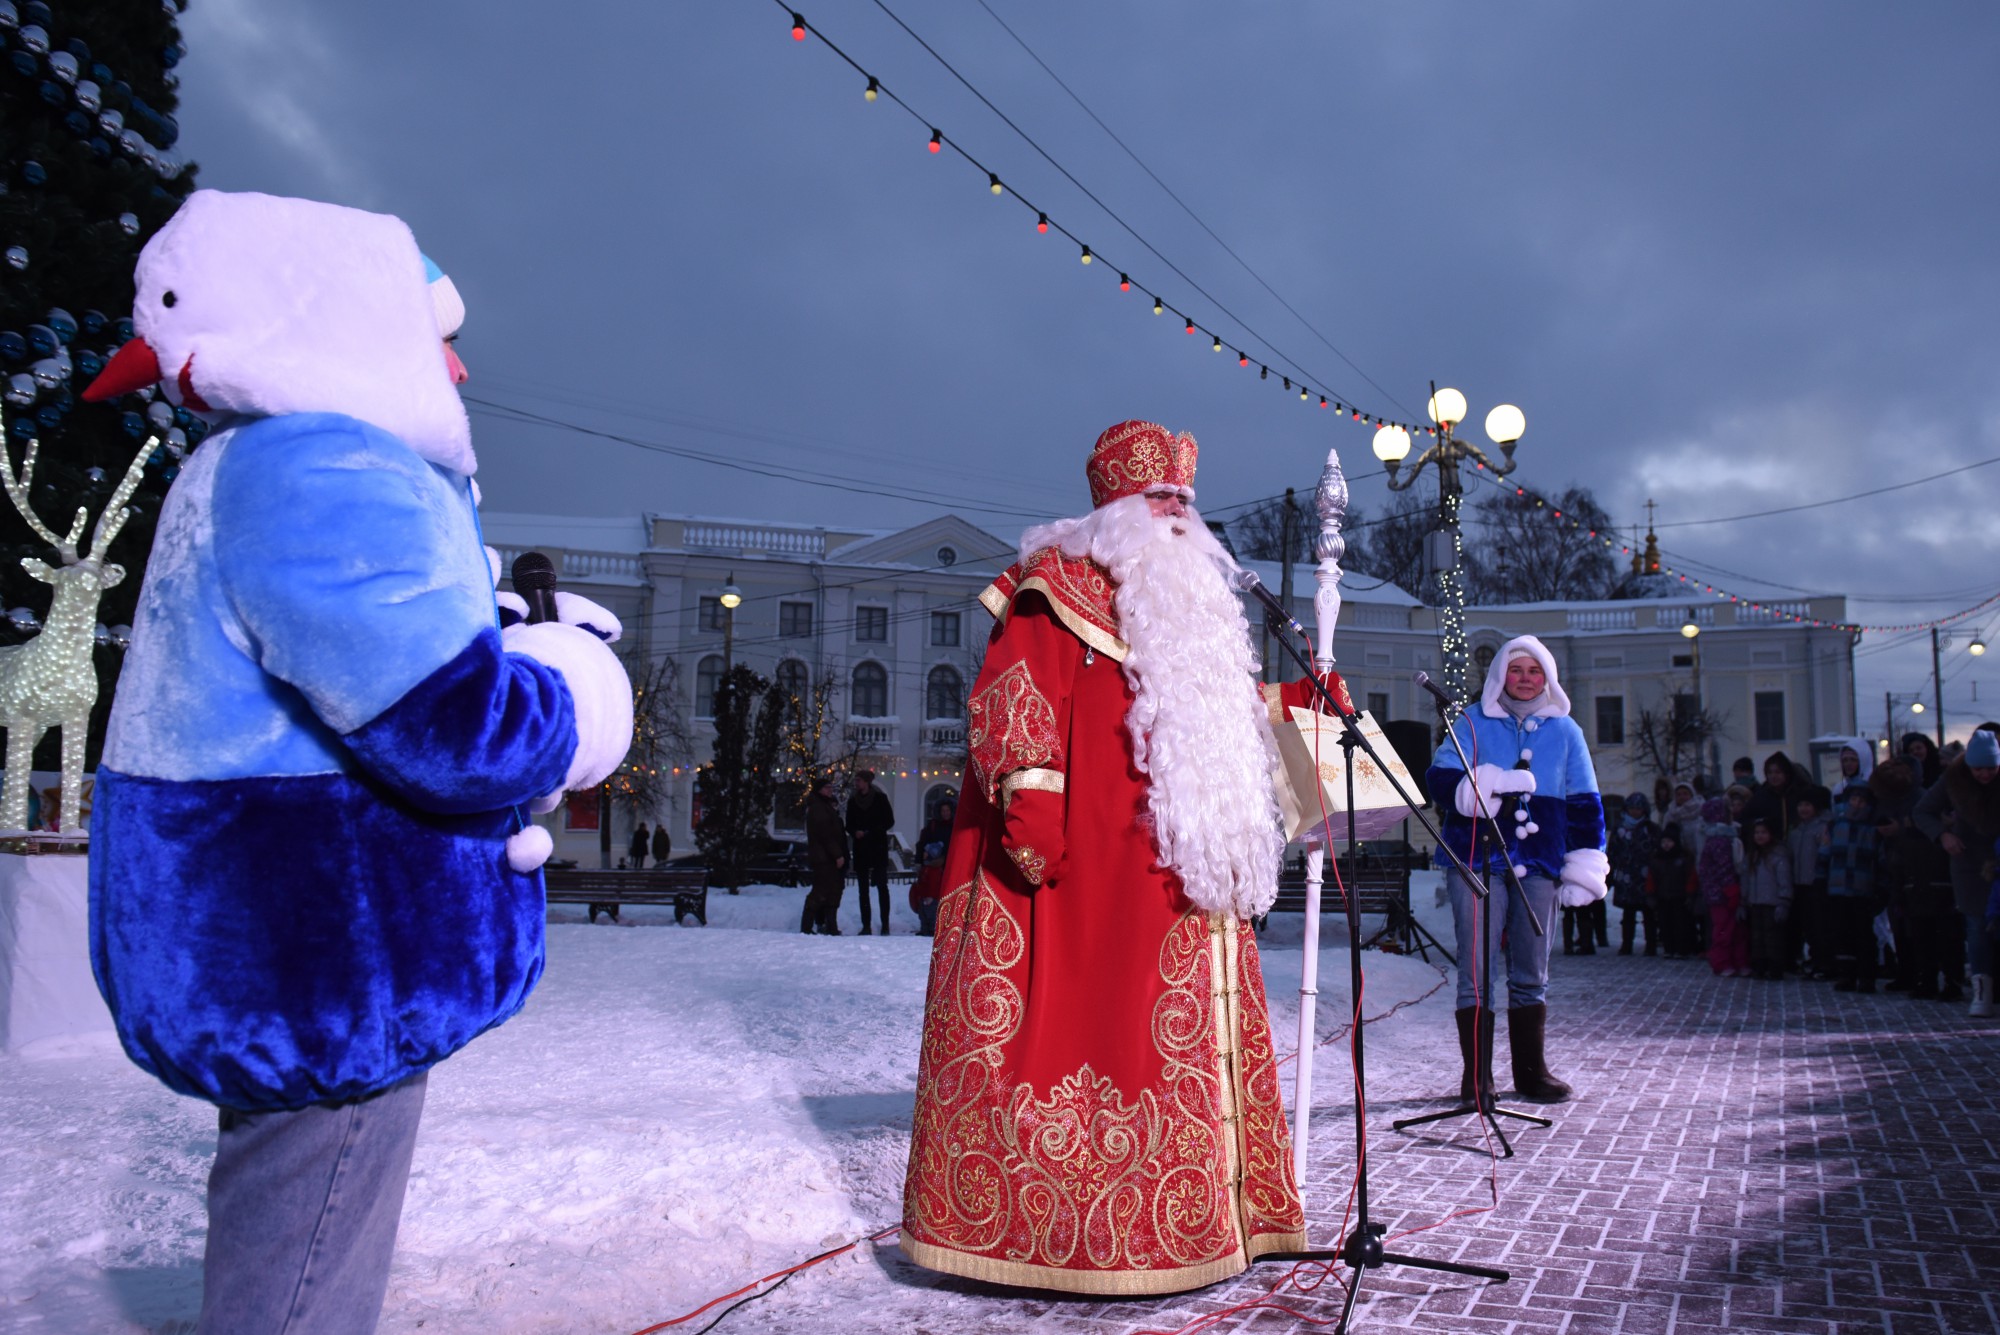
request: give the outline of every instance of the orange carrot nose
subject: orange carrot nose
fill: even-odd
[[[83,393],[82,398],[89,402],[99,402],[154,385],[163,377],[156,353],[142,337],[134,337],[119,349]]]

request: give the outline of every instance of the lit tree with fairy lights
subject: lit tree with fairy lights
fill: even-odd
[[[195,167],[174,155],[180,1],[118,0],[52,5],[36,0],[0,0],[0,265],[0,394],[7,406],[6,443],[18,456],[36,439],[38,468],[22,500],[41,514],[122,511],[124,579],[105,590],[92,627],[92,662],[99,682],[84,763],[94,765],[121,660],[117,651],[133,614],[160,501],[177,470],[179,456],[201,439],[204,424],[149,392],[86,405],[79,394],[132,332],[133,274],[138,251],[194,187]],[[63,558],[61,552],[30,525],[19,502],[0,511],[0,645],[22,643],[50,616],[55,592],[22,564]],[[161,438],[150,469],[129,489],[120,482],[135,452],[153,434]],[[54,769],[59,761],[53,734],[36,749],[35,767]]]

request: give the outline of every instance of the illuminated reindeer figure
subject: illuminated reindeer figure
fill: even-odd
[[[17,478],[9,451],[0,444],[0,485],[34,532],[57,550],[62,564],[55,566],[29,556],[20,563],[32,578],[54,586],[53,601],[40,633],[26,644],[0,647],[0,724],[6,731],[4,791],[0,791],[0,829],[26,829],[33,750],[49,727],[61,727],[61,791],[59,831],[78,829],[83,768],[90,713],[99,689],[92,656],[98,605],[102,592],[122,582],[125,569],[101,559],[130,516],[127,504],[159,442],[150,438],[141,449],[100,514],[87,549],[80,554],[77,545],[87,519],[87,507],[79,507],[67,536],[58,538],[32,511],[29,495],[40,442],[31,438]]]

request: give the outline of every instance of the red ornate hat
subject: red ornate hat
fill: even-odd
[[[1198,452],[1196,441],[1188,434],[1173,435],[1157,424],[1135,420],[1114,424],[1099,437],[1091,451],[1086,470],[1094,508],[1162,486],[1192,491]]]

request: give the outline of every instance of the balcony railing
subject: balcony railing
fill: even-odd
[[[966,726],[961,722],[934,722],[924,724],[923,745],[927,750],[940,751],[963,751],[966,746]]]
[[[1774,622],[1783,620],[1789,622],[1792,617],[1812,618],[1810,603],[1803,601],[1766,603],[1757,608],[1740,603],[1737,608],[1737,620],[1739,624],[1748,624]]]
[[[550,556],[557,566],[560,577],[571,580],[609,577],[643,579],[643,568],[637,555],[614,553],[565,550],[553,547],[496,546],[504,575],[511,571],[513,562],[525,551],[539,550]]]
[[[880,749],[895,745],[900,727],[898,722],[891,720],[875,722],[850,722],[847,726],[847,733],[850,744],[865,749]]]
[[[1630,630],[1636,628],[1636,611],[1632,609],[1588,609],[1571,609],[1567,615],[1568,629],[1575,631],[1597,631]]]
[[[769,526],[717,523],[688,522],[683,528],[682,541],[686,549],[738,552],[757,551],[783,555],[817,558],[825,555],[825,535],[824,531]]]

